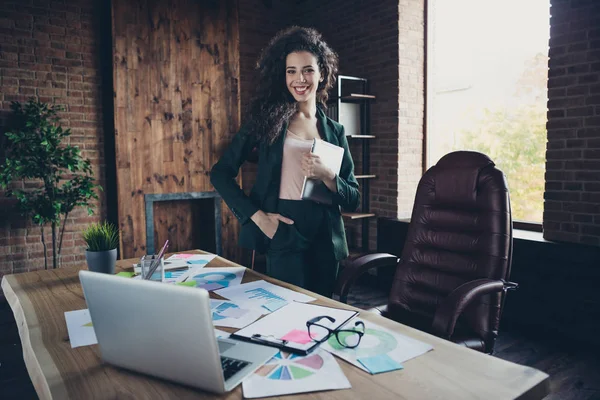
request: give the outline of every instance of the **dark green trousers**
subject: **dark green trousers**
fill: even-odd
[[[278,204],[278,213],[293,220],[294,224],[290,225],[280,221],[277,231],[270,242],[266,256],[267,266],[267,274],[272,277],[301,287],[330,298],[333,294],[339,266],[334,254],[332,239],[331,224],[325,206],[309,201],[280,200]]]

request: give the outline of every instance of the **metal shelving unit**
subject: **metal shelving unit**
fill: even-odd
[[[338,75],[336,95],[329,100],[327,113],[329,117],[345,125],[347,140],[359,140],[361,144],[361,151],[362,171],[354,176],[361,182],[361,212],[347,213],[342,213],[344,218],[350,220],[362,220],[361,232],[362,240],[360,252],[369,252],[369,220],[377,215],[369,211],[370,203],[369,189],[370,181],[377,176],[370,173],[370,142],[377,137],[370,134],[370,102],[375,100],[375,96],[368,94],[368,82],[366,78]],[[350,86],[350,91],[346,90],[346,86]]]

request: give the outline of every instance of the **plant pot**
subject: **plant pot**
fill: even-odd
[[[115,274],[115,270],[117,255],[117,248],[105,251],[90,251],[86,250],[86,259],[89,271],[111,274]]]

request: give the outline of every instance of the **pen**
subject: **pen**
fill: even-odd
[[[163,256],[165,251],[168,246],[169,241],[167,239],[161,250],[153,263],[150,265],[148,275],[147,273],[146,279],[150,279],[150,278],[154,273],[158,267],[160,263],[160,261]]]

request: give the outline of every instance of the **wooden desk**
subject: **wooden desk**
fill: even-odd
[[[87,308],[75,267],[3,276],[2,289],[13,310],[21,338],[25,363],[40,399],[143,399],[158,398],[163,399],[214,398],[218,396],[121,369],[102,363],[97,345],[71,349],[63,312]],[[540,399],[549,393],[549,377],[545,373],[473,351],[368,312],[361,311],[360,317],[398,332],[433,345],[435,350],[404,363],[406,369],[372,376],[342,360],[337,360],[352,385],[352,389],[285,396],[286,399],[412,399]],[[317,304],[350,307],[251,271],[246,270],[244,282],[262,279],[317,297]],[[234,262],[218,257],[209,263],[211,267],[236,266]],[[242,399],[241,385],[221,399]],[[130,270],[135,260],[125,260],[118,263],[117,271]]]

